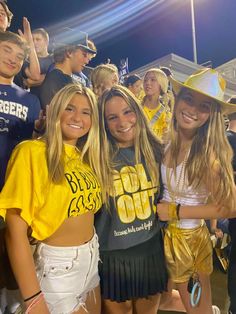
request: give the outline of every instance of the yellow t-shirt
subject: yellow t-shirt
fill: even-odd
[[[151,128],[160,140],[161,138],[162,140],[164,133],[168,130],[171,118],[171,114],[169,111],[165,110],[163,110],[159,117],[156,120],[151,126]],[[144,106],[143,109],[148,121],[151,121],[155,115],[161,108],[162,105],[160,104],[157,108],[153,109],[149,109],[148,107]]]
[[[76,147],[64,144],[65,158],[65,168],[64,173],[65,177],[62,183],[56,184],[49,180],[48,169],[46,159],[46,146],[44,142],[40,140],[28,140],[17,145],[12,154],[8,164],[5,184],[0,195],[0,215],[5,217],[7,208],[16,208],[21,210],[20,215],[32,229],[32,236],[38,240],[43,240],[47,238],[55,232],[63,222],[67,218],[80,215],[90,211],[94,213],[99,210],[102,204],[100,186],[91,168],[87,164],[80,162],[80,153]]]

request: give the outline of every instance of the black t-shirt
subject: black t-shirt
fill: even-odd
[[[152,238],[160,230],[158,221],[156,217],[156,207],[154,203],[157,193],[159,193],[159,182],[152,183],[148,174],[144,161],[139,164],[135,164],[135,153],[133,148],[120,148],[118,153],[114,161],[116,165],[116,173],[114,177],[115,197],[110,197],[110,209],[104,207],[95,215],[95,227],[98,235],[101,250],[111,250],[126,249],[142,243]]]
[[[57,69],[53,69],[52,71],[47,74],[43,83],[41,86],[40,93],[40,99],[42,108],[45,109],[47,105],[49,105],[54,95],[61,89],[68,84],[73,83],[73,81],[72,77],[68,75],[63,73],[61,70]]]
[[[53,64],[53,57],[52,55],[48,55],[47,57],[38,58],[40,66],[40,73],[46,75],[48,72],[49,67]],[[40,85],[31,87],[30,90],[31,93],[35,95],[39,98],[40,96],[40,89],[42,84]]]

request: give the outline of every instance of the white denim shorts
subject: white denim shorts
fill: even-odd
[[[89,242],[79,246],[73,247],[58,247],[47,245],[41,242],[37,247],[34,255],[37,274],[41,288],[48,306],[50,313],[55,314],[67,314],[72,313],[81,307],[85,308],[85,303],[88,293],[93,291],[99,284],[100,279],[98,273],[99,251],[98,237],[95,233],[93,237]]]

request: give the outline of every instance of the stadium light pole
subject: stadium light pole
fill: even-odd
[[[193,49],[193,57],[194,63],[198,64],[197,59],[197,55],[196,38],[195,21],[194,3],[194,0],[190,0],[191,6],[191,16],[192,32]]]

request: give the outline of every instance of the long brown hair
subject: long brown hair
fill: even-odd
[[[119,148],[115,140],[110,133],[106,125],[105,116],[105,107],[107,102],[111,99],[116,96],[123,98],[131,109],[133,110],[137,117],[135,138],[134,139],[135,159],[136,163],[141,163],[141,157],[143,157],[147,167],[148,172],[153,183],[154,182],[159,183],[159,168],[157,164],[161,162],[162,154],[162,146],[157,138],[151,130],[141,107],[134,95],[125,87],[118,85],[116,85],[109,90],[104,92],[98,103],[99,113],[100,138],[101,146],[101,167],[102,171],[104,200],[108,203],[109,194],[113,194],[113,175],[115,166],[113,160]]]
[[[189,155],[186,163],[185,174],[188,180],[188,184],[196,188],[203,184],[207,186],[211,198],[216,204],[224,206],[228,209],[234,210],[235,202],[235,189],[232,166],[231,164],[233,153],[225,134],[224,119],[221,110],[220,104],[212,100],[211,101],[210,114],[209,118],[204,125],[199,128],[196,133],[192,142]],[[170,154],[171,156],[170,165],[174,170],[176,174],[177,160],[180,150],[180,140],[178,132],[178,127],[174,112],[171,123],[170,136]],[[186,91],[184,87],[177,96],[175,107],[182,98]],[[218,174],[219,180],[216,179],[216,173]]]

